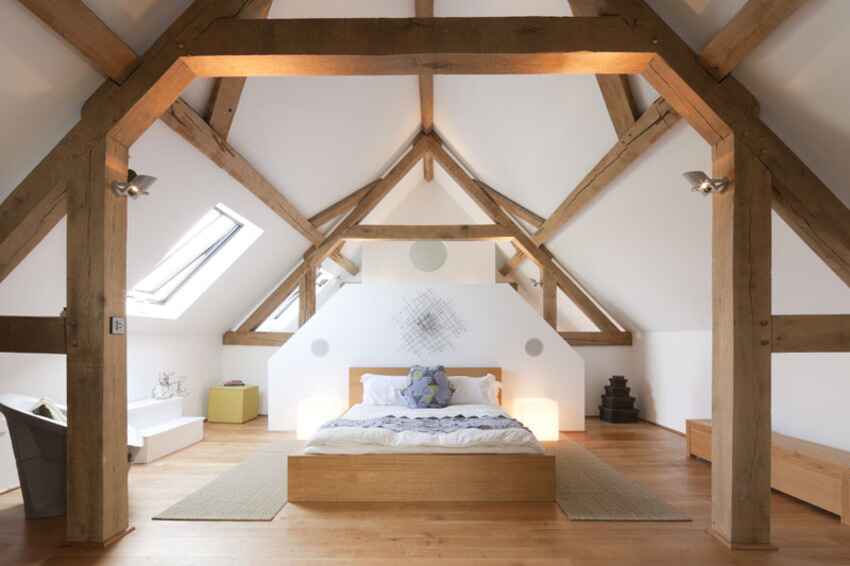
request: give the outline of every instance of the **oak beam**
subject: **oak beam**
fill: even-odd
[[[255,332],[260,325],[273,314],[275,310],[286,300],[293,291],[301,282],[309,266],[306,262],[301,262],[263,301],[246,319],[237,329],[237,333],[246,333]]]
[[[300,283],[299,300],[299,327],[303,326],[315,313],[316,307],[316,280],[317,270],[314,268],[308,268],[305,272]]]
[[[700,54],[700,63],[718,80],[723,80],[752,51],[757,47],[778,27],[809,0],[749,0],[735,15],[713,38],[703,49]]]
[[[513,232],[504,226],[495,225],[367,225],[361,224],[351,227],[343,236],[344,240],[365,241],[382,241],[393,240],[398,241],[427,240],[448,241],[452,240],[471,241],[505,241],[513,239]]]
[[[315,226],[320,227],[354,209],[360,201],[373,187],[378,181],[372,181],[364,186],[329,206],[313,216],[309,218],[309,222]]]
[[[596,200],[609,185],[633,163],[639,158],[679,120],[679,116],[664,99],[658,99],[644,112],[634,125],[585,176],[567,196],[533,236],[535,242],[542,244],[552,239],[571,221]],[[502,273],[506,274],[515,269],[525,260],[525,255],[517,253],[513,256],[503,268]]]
[[[109,333],[111,317],[125,318],[126,276],[127,198],[114,195],[110,187],[113,181],[127,179],[128,148],[106,137],[76,164],[69,190],[67,254],[67,390],[68,406],[66,539],[76,542],[104,543],[128,530],[127,394],[126,335]]]
[[[431,152],[444,169],[458,184],[482,209],[494,222],[507,228],[512,232],[515,244],[539,266],[551,270],[559,286],[584,314],[601,330],[615,331],[619,330],[603,311],[565,271],[548,251],[534,242],[499,206],[466,172],[443,148],[440,141],[433,135],[425,136]]]
[[[237,332],[254,332],[290,294],[300,282],[308,268],[314,267],[343,243],[342,236],[349,228],[359,223],[382,200],[422,157],[427,147],[420,136],[410,149],[382,179],[378,180],[365,197],[361,199],[349,215],[345,217],[320,245],[311,247],[305,255],[303,260],[283,281],[246,319],[238,328]]]
[[[557,331],[557,288],[557,281],[551,270],[545,269],[540,270],[542,294],[542,315],[544,319],[551,327]]]
[[[577,18],[542,17],[526,18],[383,18],[379,19],[257,20],[222,19],[213,23],[186,49],[192,54],[185,57],[186,64],[197,76],[342,75],[418,75],[422,72],[445,74],[566,74],[606,73],[631,74],[643,72],[655,51],[653,44],[632,30],[629,23],[619,17]]]
[[[349,229],[361,222],[424,156],[428,152],[430,145],[427,137],[420,134],[414,141],[410,150],[403,156],[397,162],[384,177],[377,182],[368,193],[346,217],[325,237],[323,241],[312,248],[304,255],[305,263],[317,265],[321,262],[340,245],[344,243],[343,237]]]
[[[713,342],[712,533],[731,548],[766,547],[770,544],[771,413],[771,178],[769,172],[748,147],[730,137],[713,148],[713,176],[730,178],[733,182],[724,192],[713,195]]]
[[[631,346],[633,342],[632,333],[627,331],[621,332],[593,332],[570,331],[558,333],[572,346]]]
[[[0,352],[62,354],[66,354],[65,323],[65,317],[0,316]]]
[[[418,80],[419,88],[421,124],[422,131],[428,133],[432,131],[434,119],[434,79],[433,72],[429,71],[421,71]],[[415,0],[415,16],[418,18],[434,18],[434,0]],[[426,154],[423,159],[423,171],[425,180],[429,182],[433,180],[434,174],[433,156]]]
[[[277,347],[282,346],[294,333],[280,332],[250,332],[228,331],[223,335],[223,345],[238,346],[254,346]]]
[[[312,243],[318,243],[324,238],[323,234],[305,217],[296,208],[292,203],[208,124],[187,104],[179,98],[161,118],[164,123],[252,193],[298,232]],[[330,257],[351,274],[357,274],[359,270],[355,264],[337,252]]]
[[[850,315],[846,314],[836,315],[773,315],[772,332],[773,352],[850,352]]]
[[[638,113],[636,104],[626,75],[596,74],[596,80],[616,133],[619,138],[623,137],[634,124]],[[595,17],[600,15],[597,3],[593,0],[568,0],[574,17]]]
[[[100,73],[119,83],[124,82],[136,68],[139,62],[134,51],[122,40],[81,0],[20,0],[28,9],[85,56]]]
[[[679,118],[666,101],[660,99],[654,102],[640,118],[578,184],[534,235],[534,239],[539,243],[544,243],[552,239],[564,226],[581,212],[601,194],[603,190],[649,149],[661,136],[677,123]]]
[[[522,220],[537,228],[543,225],[545,221],[543,217],[526,208],[483,182],[479,180],[475,180],[488,194],[493,200],[507,212],[513,215],[514,217]]]
[[[211,99],[207,119],[210,125],[223,139],[227,139],[231,128],[247,77],[216,78]],[[267,18],[272,4],[272,0],[251,0],[242,10],[239,15],[240,18]]]

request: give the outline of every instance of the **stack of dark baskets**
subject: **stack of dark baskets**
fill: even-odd
[[[627,379],[623,376],[612,376],[609,381],[609,385],[604,386],[605,392],[601,398],[601,404],[599,408],[599,413],[601,420],[608,422],[617,423],[636,422],[638,419],[638,410],[635,406],[636,399],[630,395],[630,389],[627,385]]]

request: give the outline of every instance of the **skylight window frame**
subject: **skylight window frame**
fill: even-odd
[[[131,316],[166,319],[177,319],[215,283],[263,233],[261,229],[223,204],[219,203],[214,206],[184,234],[150,273],[143,278],[127,294],[127,313]],[[175,252],[202,234],[204,230],[223,217],[229,219],[233,224],[232,228],[221,237],[195,256],[181,269],[160,283],[154,292],[138,289],[141,283],[152,276]],[[158,299],[153,297],[153,293],[172,283],[176,277],[181,277],[187,268],[191,270],[166,296]],[[220,214],[210,222],[204,222],[212,212]]]

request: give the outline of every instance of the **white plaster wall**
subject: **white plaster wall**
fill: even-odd
[[[350,285],[345,287],[269,360],[269,429],[274,430],[295,430],[298,401],[313,396],[330,396],[348,400],[348,368],[360,366],[408,366],[416,363],[455,366],[497,366],[503,368],[504,404],[510,411],[514,399],[521,397],[545,397],[557,400],[560,407],[560,425],[563,430],[583,430],[585,405],[584,361],[512,289],[503,285],[431,285],[426,287],[411,285]],[[468,331],[455,340],[453,350],[419,357],[405,348],[395,318],[408,301],[427,289],[433,289],[437,295],[450,301]],[[544,344],[544,353],[534,359],[524,352],[525,341],[538,337]],[[328,341],[330,349],[326,357],[318,358],[311,353],[310,343],[320,338]]]
[[[850,451],[850,422],[846,417],[846,402],[850,397],[850,354],[844,353],[818,354],[773,354],[772,359],[772,427],[775,432]],[[661,425],[684,432],[686,419],[711,418],[712,381],[711,370],[711,333],[707,331],[692,332],[662,332],[645,334],[635,343],[636,371],[642,374],[642,384],[638,398],[642,405],[642,417]]]
[[[638,376],[637,398],[641,409],[641,418],[684,433],[686,419],[711,418],[711,367],[711,331],[685,331],[681,332],[652,332],[636,336],[634,343],[635,372]]]

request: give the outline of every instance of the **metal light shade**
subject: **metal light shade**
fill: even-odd
[[[713,192],[721,192],[729,185],[729,180],[725,178],[711,178],[702,171],[689,171],[682,174],[689,183],[692,191],[701,193],[707,195]]]
[[[134,170],[128,170],[128,182],[113,181],[112,188],[115,193],[120,196],[128,196],[132,198],[138,198],[139,196],[149,194],[148,189],[156,182],[157,178],[149,175],[138,175]]]

